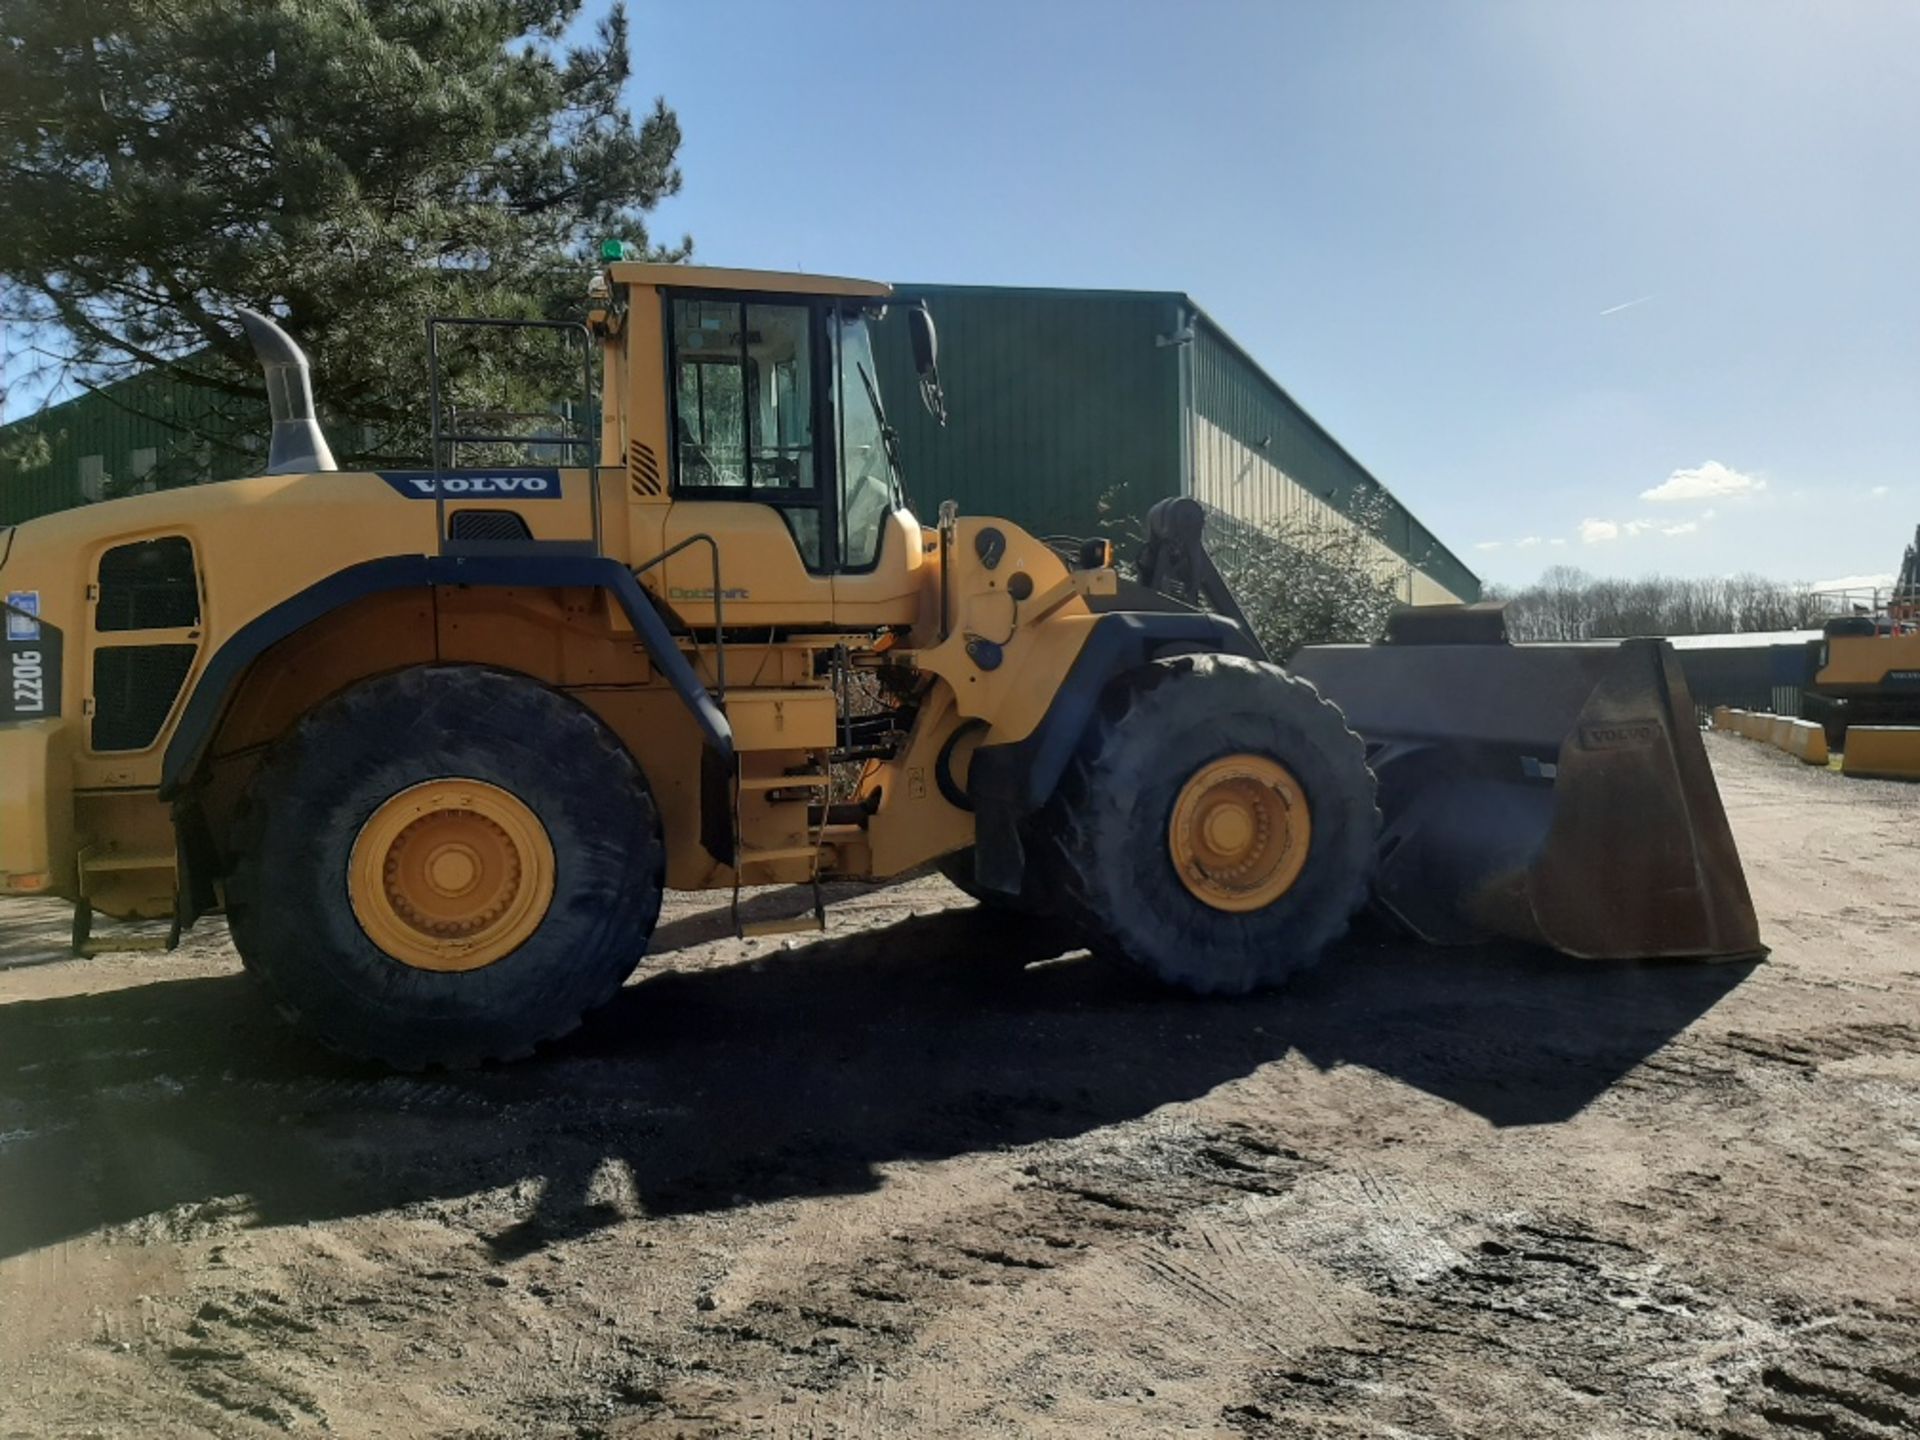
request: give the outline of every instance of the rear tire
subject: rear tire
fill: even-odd
[[[943,856],[935,862],[935,867],[949,883],[982,906],[999,909],[1019,909],[1019,897],[1004,895],[981,887],[975,878],[975,853],[972,847]]]
[[[1367,900],[1380,821],[1363,743],[1310,684],[1267,664],[1226,655],[1186,655],[1152,663],[1115,681],[1062,784],[1049,814],[1065,886],[1095,949],[1115,951],[1172,986],[1203,994],[1238,994],[1280,983],[1318,960]],[[1310,825],[1304,858],[1289,884],[1277,862],[1272,882],[1285,890],[1254,909],[1255,898],[1203,900],[1177,867],[1171,834],[1177,806],[1199,778],[1237,761],[1289,777],[1296,789],[1290,808],[1297,836],[1301,795]]]
[[[237,835],[237,862],[228,884],[229,925],[244,962],[292,1021],[340,1052],[406,1069],[518,1058],[577,1027],[585,1013],[612,998],[646,950],[662,901],[665,852],[658,813],[642,773],[619,741],[580,703],[524,677],[473,666],[431,665],[363,681],[317,708],[269,753],[252,782]],[[500,909],[518,918],[507,951],[470,969],[425,968],[420,954],[407,964],[369,937],[380,926],[359,913],[382,870],[356,866],[356,842],[375,833],[404,793],[450,779],[497,797],[509,831],[519,815],[526,868],[512,848]],[[457,886],[478,872],[468,847],[455,844],[450,873]],[[516,893],[533,873],[542,855],[545,900],[530,904]],[[388,917],[388,933],[405,939],[405,927]]]

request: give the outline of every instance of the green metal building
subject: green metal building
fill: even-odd
[[[1478,600],[1481,582],[1465,565],[1183,293],[905,285],[895,289],[901,302],[925,301],[936,322],[949,421],[944,431],[918,404],[893,404],[909,486],[923,515],[950,497],[967,513],[1004,515],[1036,533],[1092,537],[1168,495],[1190,494],[1217,511],[1263,529],[1366,523],[1377,538],[1376,558],[1410,602]],[[878,361],[892,383],[887,394],[914,394],[906,327],[897,305],[880,331]]]
[[[253,408],[158,375],[140,375],[63,402],[0,428],[0,525],[184,478],[229,479],[256,471],[270,429],[264,399]]]
[[[1369,524],[1378,563],[1409,601],[1477,600],[1481,587],[1474,574],[1184,294],[912,285],[897,290],[902,302],[925,301],[937,322],[949,423],[942,429],[912,397],[917,389],[900,304],[878,330],[878,360],[898,428],[911,495],[924,520],[947,498],[969,513],[1002,515],[1041,535],[1115,535],[1157,499],[1184,493],[1248,524],[1263,527]],[[0,524],[131,490],[179,465],[208,478],[226,478],[252,470],[267,430],[265,415],[224,421],[217,444],[182,445],[181,428],[208,404],[203,394],[158,377],[139,377],[0,429]]]

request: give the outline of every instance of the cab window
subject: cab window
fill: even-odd
[[[809,567],[821,568],[819,467],[815,450],[813,315],[808,306],[676,298],[672,303],[675,456],[678,488],[684,492],[719,492],[776,506],[786,520]]]
[[[897,503],[895,479],[884,430],[884,418],[876,406],[878,381],[865,314],[842,310],[835,329],[834,363],[839,487],[839,551],[842,568],[853,570],[870,568],[875,562],[886,519]]]

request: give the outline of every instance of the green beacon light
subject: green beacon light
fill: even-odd
[[[600,258],[605,262],[616,262],[623,261],[627,255],[627,243],[619,239],[606,239],[601,242],[600,249]]]

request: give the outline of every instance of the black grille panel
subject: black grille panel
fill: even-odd
[[[95,614],[96,629],[104,632],[191,627],[199,623],[200,611],[192,545],[184,536],[172,536],[115,547],[102,555],[99,567],[99,596]]]
[[[95,651],[93,670],[94,713],[91,730],[91,748],[96,751],[140,750],[151,744],[160,732],[192,665],[197,647],[191,644],[141,646],[102,646]]]
[[[448,534],[450,539],[498,541],[531,540],[531,534],[525,519],[517,513],[505,511],[460,510],[449,518]]]
[[[630,482],[635,493],[645,496],[659,496],[662,492],[661,476],[657,459],[650,447],[637,439],[630,443],[628,459]]]

